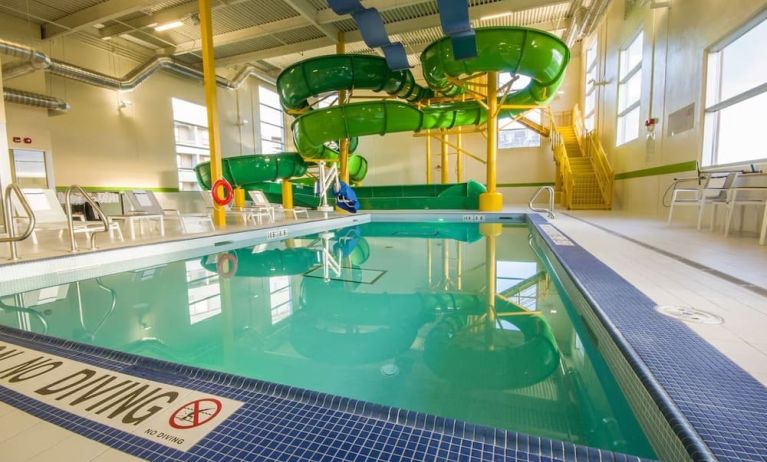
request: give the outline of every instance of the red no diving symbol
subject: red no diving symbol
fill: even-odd
[[[218,415],[222,408],[222,404],[219,400],[212,398],[204,398],[187,403],[175,411],[171,416],[169,420],[170,426],[177,429],[188,429],[197,427],[208,422]]]

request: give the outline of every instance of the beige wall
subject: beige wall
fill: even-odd
[[[597,129],[615,171],[621,173],[685,162],[700,160],[703,135],[702,120],[705,50],[739,27],[767,5],[765,0],[672,0],[669,8],[650,9],[649,3],[626,14],[624,1],[613,1],[592,37],[583,42],[597,39],[599,46],[600,80],[610,82],[599,89],[599,100]],[[659,119],[655,142],[646,140],[646,130],[641,127],[639,139],[616,147],[616,133],[619,51],[633,39],[640,29],[644,31],[643,76],[641,112],[641,121],[653,116]],[[661,217],[669,210],[662,205],[663,194],[675,178],[696,175],[690,172],[622,180],[615,182],[615,207],[639,214]],[[697,106],[694,129],[672,136],[665,132],[669,114],[692,103]]]
[[[175,97],[204,105],[203,83],[159,72],[131,92],[120,92],[100,88],[40,72],[22,77],[3,82],[8,87],[51,95],[69,102],[72,108],[67,114],[49,117],[47,110],[14,104],[6,104],[9,143],[13,136],[31,137],[34,143],[15,146],[52,152],[56,184],[60,186],[75,184],[90,186],[177,188],[177,179],[171,98]],[[0,29],[2,38],[33,46],[56,58],[110,75],[121,76],[143,63],[90,45],[71,37],[44,43],[37,40],[39,29],[17,19],[0,15]],[[259,80],[251,78],[237,91],[218,88],[222,151],[225,156],[257,152],[260,146],[257,108]],[[118,108],[120,100],[129,101],[130,105],[123,109]],[[240,124],[238,120],[247,120],[248,124]]]

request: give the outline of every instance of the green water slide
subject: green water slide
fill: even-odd
[[[307,163],[297,152],[284,152],[273,154],[253,154],[222,158],[223,177],[231,184],[247,190],[264,190],[264,182],[271,182],[281,179],[301,177],[305,175],[311,163]],[[359,155],[352,155],[349,159],[349,170],[351,182],[361,182],[367,174],[367,161]],[[205,189],[210,189],[211,183],[210,162],[204,162],[195,167],[198,182]],[[269,183],[277,186],[278,191],[281,185],[274,183]]]
[[[336,90],[362,89],[386,92],[409,102],[385,100],[354,103],[309,111],[297,118],[292,125],[295,145],[303,157],[309,159],[336,158],[325,147],[325,143],[344,138],[400,132],[450,128],[485,123],[488,111],[477,101],[435,104],[420,108],[408,104],[434,95],[433,91],[417,85],[410,71],[392,72],[387,70],[384,58],[356,55],[315,57],[298,63],[283,71],[278,80],[281,101],[287,110],[306,108],[308,98]],[[504,101],[510,105],[544,105],[553,98],[564,77],[570,54],[566,45],[554,35],[534,29],[506,27],[476,29],[478,57],[460,61],[454,59],[449,38],[438,39],[420,55],[425,79],[431,88],[447,96],[458,96],[464,89],[452,83],[451,79],[489,71],[509,72],[528,76],[532,80],[527,87],[508,96]],[[519,109],[507,109],[500,112],[500,117],[511,117],[523,111]]]

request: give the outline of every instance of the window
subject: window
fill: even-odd
[[[541,145],[541,139],[540,134],[528,128],[520,122],[515,121],[499,125],[498,148],[501,149],[514,148],[537,147]],[[525,115],[526,118],[538,124],[541,124],[541,110],[538,109],[527,112]]]
[[[641,31],[627,48],[620,51],[620,63],[618,100],[617,145],[621,145],[638,138],[640,125],[640,105],[642,78],[643,33]]]
[[[175,98],[172,98],[174,121],[179,190],[184,191],[193,191],[201,189],[198,183],[194,169],[197,164],[210,160],[209,143],[209,135],[207,125],[207,112],[206,107]]]
[[[584,124],[586,131],[590,131],[594,130],[595,126],[597,99],[597,88],[595,84],[598,76],[597,67],[597,43],[596,40],[587,48],[585,55],[585,89],[583,115],[584,119]]]
[[[767,12],[756,18],[708,52],[704,131],[704,149],[701,163],[705,166],[731,164],[767,159],[767,152],[761,139],[760,132],[767,117],[767,62],[763,58],[763,50],[758,44],[767,43]]]
[[[276,153],[284,151],[285,147],[284,136],[284,118],[280,103],[278,94],[276,92],[259,85],[260,121],[261,143],[261,149],[263,153]]]
[[[186,269],[187,289],[188,296],[190,324],[195,324],[199,322],[212,317],[221,313],[221,304],[219,280],[217,273],[206,270],[197,259],[185,262]],[[216,255],[211,255],[210,259],[214,264],[216,260]]]
[[[292,313],[292,304],[290,286],[290,276],[269,277],[270,301],[271,320],[273,325],[289,317]]]
[[[32,150],[15,149],[11,150],[13,169],[13,181],[17,183],[23,188],[48,188],[48,182],[45,156],[45,152]]]
[[[496,292],[531,311],[537,310],[537,284],[538,266],[536,262],[514,261],[498,261],[496,264]]]

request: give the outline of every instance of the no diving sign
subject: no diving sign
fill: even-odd
[[[124,374],[0,341],[0,392],[4,387],[46,404],[82,417],[182,451],[187,451],[218,426],[242,406],[242,402]]]

